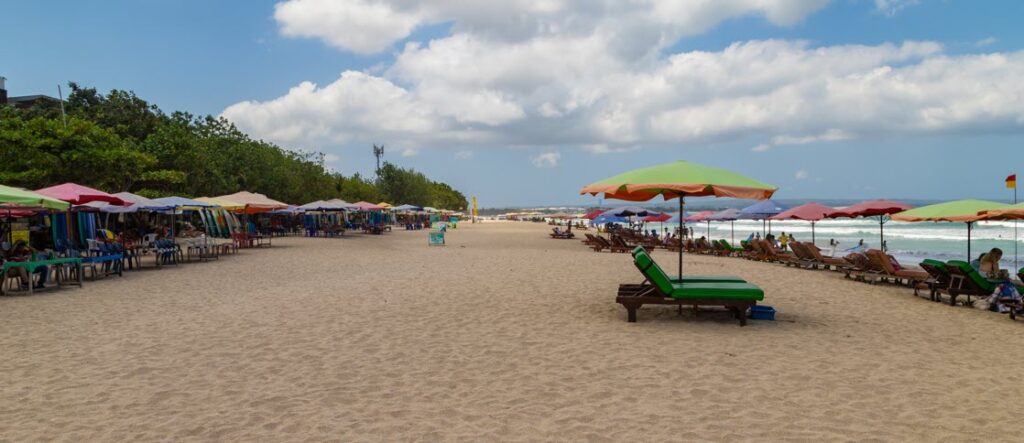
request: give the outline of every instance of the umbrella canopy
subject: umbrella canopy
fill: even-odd
[[[595,195],[604,193],[605,197],[631,201],[647,201],[659,195],[663,196],[666,200],[680,196],[710,196],[758,199],[767,199],[776,191],[775,187],[724,169],[710,167],[685,161],[677,161],[669,163],[633,170],[584,186],[579,193]]]
[[[993,201],[977,200],[958,200],[915,208],[892,215],[892,219],[898,221],[917,222],[926,221],[943,222],[972,222],[984,219],[979,213],[1000,210],[1011,207],[1009,205]]]
[[[442,212],[436,208],[430,207],[425,207],[422,209],[426,212],[433,213],[437,213]]]
[[[984,210],[979,212],[978,216],[981,216],[981,220],[1017,220],[1024,219],[1024,203],[1014,205],[1010,205],[1000,209]]]
[[[610,215],[620,217],[624,217],[639,216],[643,217],[654,214],[659,214],[654,211],[648,211],[647,209],[635,206],[624,206],[616,208],[604,212],[602,215]]]
[[[912,208],[910,205],[900,202],[888,200],[871,200],[858,203],[851,206],[839,209],[828,215],[828,218],[844,218],[867,217],[888,215],[908,210]]]
[[[421,207],[409,204],[404,204],[402,205],[391,208],[395,211],[421,211],[424,209]]]
[[[965,222],[967,226],[967,261],[971,261],[971,230],[974,222],[986,218],[980,213],[1005,209],[1012,206],[1003,203],[981,200],[958,200],[925,206],[905,211],[892,215],[892,220],[912,222],[930,221],[939,222]]]
[[[789,209],[771,217],[770,220],[799,220],[810,221],[812,232],[812,244],[816,242],[815,233],[815,223],[827,217],[832,213],[836,212],[835,208],[812,202]]]
[[[672,218],[671,214],[666,213],[662,213],[657,215],[650,215],[642,219],[642,221],[647,222],[665,222]]]
[[[194,200],[214,206],[220,207],[227,210],[234,211],[239,211],[244,209],[245,205],[239,202],[231,201],[221,197],[199,197]]]
[[[85,206],[96,208],[105,213],[133,213],[143,211],[158,212],[173,209],[172,206],[160,203],[148,198],[127,192],[113,194],[129,204],[129,206],[118,206],[103,202],[89,202]]]
[[[609,214],[603,214],[592,220],[591,223],[597,225],[609,223],[628,223],[629,220],[625,217],[617,216]]]
[[[254,193],[246,191],[241,191],[236,193],[232,194],[215,197],[216,199],[229,201],[238,203],[243,205],[243,211],[247,213],[256,213],[279,209],[287,208],[288,204],[268,198],[265,194]]]
[[[717,221],[734,221],[740,219],[740,215],[741,213],[739,209],[732,208],[714,213],[706,217],[706,220]]]
[[[746,207],[739,211],[741,215],[740,219],[761,220],[770,218],[786,210],[786,206],[780,204],[772,200],[766,200]]]
[[[274,215],[293,215],[302,212],[298,206],[290,205],[288,207],[274,210],[267,212],[267,214]]]
[[[573,219],[578,218],[578,215],[565,212],[558,212],[546,215],[547,218],[558,219]]]
[[[126,202],[114,195],[85,186],[72,183],[66,183],[36,190],[37,193],[73,204],[82,205],[90,202],[99,201],[124,206]]]
[[[589,212],[582,216],[582,218],[590,220],[593,220],[600,216],[605,211],[601,209],[596,209]]]
[[[377,205],[385,209],[392,209],[393,207],[394,206],[386,202],[379,202],[381,203],[377,203]]]
[[[342,200],[335,199],[330,201],[319,200],[299,206],[298,209],[305,211],[343,211],[348,210],[351,208],[350,204]]]
[[[46,209],[58,210],[63,211],[69,208],[70,204],[59,199],[42,194],[18,188],[0,185],[0,204],[9,204]]]
[[[708,220],[708,217],[716,213],[713,211],[702,211],[697,213],[686,216],[684,220],[687,222],[699,222]]]
[[[176,196],[172,196],[168,197],[164,197],[155,199],[152,200],[160,204],[173,208],[192,209],[190,210],[216,207],[217,205],[205,202],[182,197]]]
[[[371,203],[365,201],[360,201],[351,205],[359,210],[366,211],[380,211],[384,209],[381,206]]]

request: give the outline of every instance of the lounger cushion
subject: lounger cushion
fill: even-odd
[[[951,260],[947,262],[947,266],[957,268],[969,279],[977,286],[984,291],[993,292],[996,285],[980,275],[977,270],[972,267],[969,263],[959,260]]]
[[[662,293],[676,299],[696,299],[747,300],[763,300],[763,290],[756,286],[748,283],[728,282],[679,282],[673,283],[660,267],[645,253],[635,255],[635,264],[654,286]]]
[[[648,253],[641,248],[637,248],[632,252],[634,256],[634,261],[638,268],[643,272],[643,266],[646,266],[646,263],[652,263],[652,267],[656,267],[659,272],[667,277],[671,283],[692,282],[696,283],[701,282],[728,282],[745,283],[745,280],[737,276],[715,275],[700,275],[684,276],[681,278],[669,278],[660,267],[649,255]],[[642,255],[647,258],[642,265],[635,258]]]

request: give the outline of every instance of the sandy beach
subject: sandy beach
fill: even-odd
[[[617,284],[642,280],[626,254],[593,253],[577,241],[549,240],[545,224],[511,223],[462,224],[443,247],[427,247],[425,233],[397,231],[380,237],[353,234],[343,239],[276,238],[271,249],[243,251],[215,262],[140,271],[85,284],[84,288],[0,298],[0,441],[200,441],[589,440],[940,440],[1015,441],[1024,394],[1016,373],[1024,358],[1023,326],[998,314],[930,302],[907,289],[845,281],[839,273],[800,270],[732,258],[687,256],[687,273],[739,275],[765,289],[765,303],[779,310],[776,322],[754,321],[742,328],[723,311],[680,315],[666,306],[644,307],[636,324],[625,322],[626,311],[614,301]],[[675,254],[660,250],[653,255],[667,269],[675,269]]]

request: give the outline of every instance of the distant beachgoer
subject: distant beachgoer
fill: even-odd
[[[853,247],[846,250],[846,252],[862,252],[868,249],[869,248],[868,244],[865,243],[863,239],[860,239],[857,245]]]
[[[831,257],[835,257],[835,255],[839,247],[839,242],[833,239],[830,239],[830,255]]]
[[[746,242],[748,242],[752,241],[755,237],[755,233],[751,232],[753,233],[750,233],[746,240]]]
[[[779,243],[783,251],[786,251],[790,240],[789,236],[783,231],[780,235],[779,239]]]

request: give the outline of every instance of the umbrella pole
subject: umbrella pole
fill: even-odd
[[[879,249],[885,252],[884,241],[884,215],[883,215],[879,217],[880,225],[880,240]]]
[[[678,276],[681,281],[683,274],[683,247],[684,245],[682,241],[682,230],[684,227],[683,221],[684,217],[684,195],[681,193],[679,193],[679,219],[680,235],[679,239],[680,241],[678,255],[679,260],[678,265]]]
[[[734,225],[734,221],[731,221],[731,237],[732,245],[735,246],[735,238]]]
[[[812,245],[815,245],[816,241],[815,240],[815,221],[811,221],[812,235]]]
[[[967,222],[967,257],[966,261],[969,263],[971,260],[971,240],[972,222]]]
[[[710,220],[707,220],[707,236],[710,241]]]

